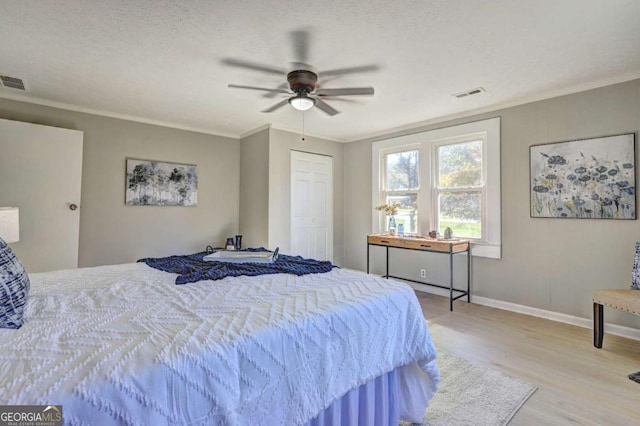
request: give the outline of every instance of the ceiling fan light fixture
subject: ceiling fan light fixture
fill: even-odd
[[[315,105],[315,99],[309,97],[305,95],[299,95],[289,98],[289,104],[294,108],[298,110],[303,111],[307,110],[311,108]]]

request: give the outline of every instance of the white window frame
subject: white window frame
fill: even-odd
[[[380,163],[379,166],[381,171],[379,181],[380,194],[378,198],[379,202],[375,205],[386,204],[386,195],[415,193],[419,199],[422,186],[421,177],[419,173],[418,180],[418,189],[412,190],[407,190],[391,191],[386,189],[386,176],[387,172],[386,167],[386,159],[387,155],[410,151],[418,151],[418,170],[420,170],[420,165],[422,160],[420,154],[420,144],[413,144],[395,148],[381,150],[379,158]],[[387,229],[388,220],[387,215],[379,214],[379,229],[386,231]],[[405,234],[412,234],[410,233],[405,231]],[[418,217],[420,211],[418,208]]]
[[[482,213],[482,237],[478,239],[471,239],[471,255],[501,259],[501,221],[500,140],[500,117],[490,119],[484,120],[412,134],[375,142],[372,145],[372,232],[379,233],[386,228],[384,224],[385,217],[375,210],[375,206],[383,203],[384,159],[385,154],[409,150],[419,147],[419,184],[421,188],[418,192],[418,235],[425,235],[436,226],[437,202],[435,187],[437,181],[436,146],[448,142],[478,140],[478,135],[483,135],[485,142],[483,146],[483,182],[485,186]]]
[[[430,222],[434,224],[433,229],[439,229],[438,202],[438,196],[440,192],[465,193],[473,192],[480,193],[481,199],[481,234],[480,238],[474,239],[469,239],[477,243],[486,241],[487,236],[486,227],[486,188],[487,152],[487,136],[485,131],[479,133],[471,134],[432,141],[431,145],[432,149],[432,166],[430,171],[432,175],[431,197]],[[438,151],[440,147],[448,145],[460,144],[477,141],[482,141],[482,151],[481,182],[479,186],[457,187],[441,187],[439,179],[439,158]]]

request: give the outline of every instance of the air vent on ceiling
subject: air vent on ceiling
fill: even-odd
[[[25,91],[26,87],[25,83],[22,79],[5,75],[0,74],[0,81],[3,87],[11,88]]]
[[[469,96],[478,94],[487,91],[481,87],[479,87],[451,95],[457,98],[461,98]]]

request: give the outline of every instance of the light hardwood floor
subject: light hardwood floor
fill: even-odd
[[[416,292],[431,331],[437,349],[449,352],[472,362],[492,366],[535,385],[539,388],[520,410],[510,425],[640,425],[640,385],[628,379],[628,374],[640,370],[640,341],[605,334],[603,348],[597,350],[593,345],[592,330],[521,314],[461,301],[454,302],[454,312],[448,312],[448,298],[421,292]]]

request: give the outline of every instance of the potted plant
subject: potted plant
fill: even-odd
[[[401,204],[397,202],[393,202],[388,204],[382,204],[376,207],[376,211],[381,211],[385,213],[385,215],[389,217],[388,228],[389,234],[393,236],[396,234],[396,229],[395,214],[396,216],[401,205]]]

